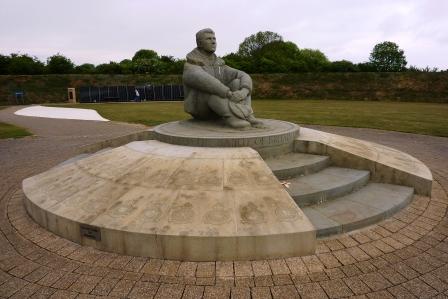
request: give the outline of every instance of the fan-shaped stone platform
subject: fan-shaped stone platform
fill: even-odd
[[[155,141],[139,141],[58,167],[24,181],[23,188],[28,200],[27,209],[35,220],[52,231],[78,243],[93,245],[100,249],[133,255],[182,260],[223,260],[268,258],[308,254],[315,250],[315,232],[313,226],[276,179],[256,151],[249,148],[203,148],[172,145]],[[100,235],[95,242],[88,236],[79,233],[83,228],[94,235],[96,230]]]
[[[380,145],[308,129],[298,137],[299,126],[286,122],[265,120],[267,128],[238,131],[213,125],[196,127],[197,123],[189,121],[169,123],[157,127],[151,132],[131,135],[90,146],[99,152],[91,155],[80,155],[46,172],[24,180],[25,207],[34,220],[51,231],[78,243],[117,253],[168,259],[199,261],[230,260],[249,260],[306,255],[314,252],[316,235],[322,237],[360,228],[382,220],[404,207],[412,200],[413,191],[426,196],[431,191],[432,175],[424,164],[407,154]],[[158,140],[140,140],[154,138]]]
[[[176,122],[158,126],[155,130],[157,139],[164,141],[137,141],[81,159],[72,161],[24,181],[23,188],[27,198],[27,210],[38,223],[56,233],[76,242],[93,246],[104,250],[126,254],[170,259],[199,261],[216,260],[259,259],[310,254],[315,250],[315,231],[313,226],[276,178],[257,152],[247,144],[266,154],[291,151],[300,126],[286,122],[266,120],[266,128],[237,131],[211,124],[199,125],[195,121]],[[197,146],[184,146],[171,143],[184,143]]]

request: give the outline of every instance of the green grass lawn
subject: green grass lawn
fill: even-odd
[[[0,122],[0,139],[11,138],[19,138],[32,135],[32,134],[25,129],[9,124],[4,123]],[[0,110],[1,110],[6,108],[10,106],[0,106]]]
[[[399,102],[349,101],[309,100],[254,100],[253,105],[256,117],[279,119],[301,124],[308,124],[370,128],[397,131],[448,137],[448,104]],[[69,104],[51,105],[61,107],[89,108],[97,110],[102,116],[111,120],[144,124],[150,126],[156,125],[165,122],[190,118],[187,114],[183,112],[183,102],[149,102],[147,103],[122,103],[100,104]]]
[[[18,138],[33,135],[25,129],[12,125],[0,122],[0,139],[11,138]]]

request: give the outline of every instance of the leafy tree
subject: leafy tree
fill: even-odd
[[[364,63],[359,63],[356,65],[359,71],[362,72],[376,72],[377,70],[375,65],[369,62],[362,62]]]
[[[320,71],[326,68],[330,63],[325,55],[318,50],[308,49],[300,49],[293,42],[273,41],[256,50],[249,56],[244,56],[232,53],[225,56],[224,59],[230,66],[243,70],[250,73],[288,73],[301,72]]]
[[[68,58],[58,53],[54,55],[47,58],[47,64],[46,68],[48,73],[53,74],[69,74],[74,72],[74,63]]]
[[[298,46],[291,42],[275,41],[264,46],[260,49],[254,52],[253,56],[254,60],[255,67],[257,72],[264,73],[283,73],[294,72],[298,71],[302,68],[298,59],[300,51]]]
[[[251,56],[247,57],[243,57],[241,56],[236,53],[231,53],[222,57],[227,65],[234,68],[250,73],[255,73],[257,72],[254,65],[254,58]]]
[[[232,52],[223,56],[222,58],[228,66],[239,69],[243,70],[243,68],[241,66],[242,61],[241,56],[240,56],[237,54]]]
[[[8,69],[11,58],[9,56],[1,55],[0,53],[0,74],[4,75],[7,74],[8,74]]]
[[[261,31],[248,37],[240,44],[237,54],[244,57],[248,57],[253,55],[255,51],[259,50],[264,46],[272,42],[277,41],[283,41],[283,37],[278,34],[270,31],[266,31],[262,32]]]
[[[407,63],[406,58],[402,49],[399,49],[399,47],[395,42],[385,41],[374,46],[369,59],[371,64],[375,66],[376,70],[382,72],[397,72],[405,70],[406,65]]]
[[[325,69],[328,65],[330,63],[327,57],[320,50],[310,49],[301,49],[299,55],[299,60],[303,62],[303,63],[306,67],[306,71],[310,72],[321,71]]]
[[[439,71],[437,67],[431,67],[427,66],[423,68],[421,68],[422,73],[423,72],[437,72]]]
[[[182,74],[183,68],[185,61],[186,60],[176,59],[172,56],[161,56],[160,59],[160,63],[161,63],[159,72],[165,74]]]
[[[339,61],[334,61],[330,63],[327,67],[327,70],[331,72],[355,72],[359,71],[358,66],[349,61],[345,60],[341,60]]]
[[[161,65],[160,58],[156,52],[152,50],[145,49],[141,49],[135,53],[132,59],[134,73],[144,74],[153,73],[160,73],[160,69]]]
[[[132,74],[134,71],[134,66],[133,62],[129,59],[125,59],[121,61],[120,62],[119,64],[121,68],[121,72],[124,74]]]
[[[424,67],[425,68],[420,68],[416,66],[412,65],[407,69],[407,71],[412,72],[437,72],[439,71],[437,67],[432,68],[428,66]]]
[[[95,73],[95,66],[92,64],[86,63],[75,67],[75,72],[79,74],[91,74]]]
[[[133,61],[133,65],[134,73],[142,74],[159,73],[160,65],[160,60],[156,59],[138,59],[135,61]]]
[[[122,70],[120,64],[112,61],[109,63],[101,64],[97,66],[96,67],[96,73],[103,74],[121,74]]]
[[[43,63],[39,61],[37,57],[31,57],[25,54],[19,55],[21,54],[11,54],[7,71],[8,74],[23,75],[28,75],[43,74],[45,67]]]
[[[132,59],[132,61],[135,61],[139,59],[159,59],[157,52],[154,51],[149,49],[139,49],[134,55]]]

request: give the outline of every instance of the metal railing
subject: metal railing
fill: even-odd
[[[127,85],[123,86],[107,86],[97,87],[91,86],[79,88],[79,102],[84,103],[116,102],[128,102],[151,101],[176,101],[183,100],[184,96],[183,85],[177,85],[169,84],[167,85],[156,85],[134,86]]]

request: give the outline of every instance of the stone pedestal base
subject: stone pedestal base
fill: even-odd
[[[284,121],[265,119],[262,120],[266,128],[249,128],[245,130],[232,129],[216,122],[210,122],[194,120],[172,122],[160,125],[154,128],[154,139],[170,144],[203,147],[250,147],[259,152],[261,156],[265,158],[290,152],[293,150],[293,146],[294,140],[298,137],[300,128],[298,125]]]

